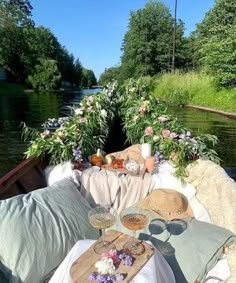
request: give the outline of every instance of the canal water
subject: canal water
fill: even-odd
[[[44,94],[29,93],[25,94],[13,94],[0,93],[0,176],[4,174],[18,164],[22,160],[26,145],[21,138],[20,122],[24,122],[29,126],[39,128],[44,121],[48,118],[65,116],[68,112],[67,106],[78,104],[83,96],[91,93],[95,93],[100,90],[95,89],[93,90],[86,90],[81,92],[77,91],[70,93]],[[219,137],[219,142],[216,148],[219,155],[222,160],[221,164],[231,176],[236,177],[236,121],[221,115],[201,111],[195,109],[179,108],[177,109],[171,109],[171,113],[179,118],[180,123],[189,128],[196,134],[205,133],[213,134]]]

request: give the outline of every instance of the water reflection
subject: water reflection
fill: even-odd
[[[0,93],[0,176],[2,175],[11,169],[21,161],[23,157],[23,153],[27,147],[21,138],[21,133],[20,124],[23,120],[28,126],[40,128],[42,123],[48,118],[64,116],[70,112],[67,106],[69,105],[78,104],[84,96],[91,93],[92,94],[101,90],[99,89],[92,89],[94,90],[75,91],[71,93],[45,93],[41,94],[31,93],[24,94],[16,93],[15,95],[4,93]]]
[[[176,116],[177,116],[181,123],[192,130],[194,134],[207,133],[215,135],[218,137],[219,141],[215,149],[219,154],[222,161],[221,165],[225,167],[236,167],[236,146],[235,142],[236,136],[236,120],[217,114],[188,108],[180,108],[176,109],[171,108],[171,113]]]

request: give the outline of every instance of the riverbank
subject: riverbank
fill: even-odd
[[[227,112],[214,109],[207,107],[203,107],[189,104],[189,106],[187,103],[186,107],[197,109],[209,112],[220,114],[231,118],[236,120],[236,112]]]
[[[214,81],[214,77],[207,75],[204,73],[191,72],[185,73],[176,72],[175,74],[164,74],[154,79],[154,83],[155,87],[154,91],[154,95],[167,102],[173,105],[188,105],[196,107],[203,110],[206,110],[226,115],[226,114],[233,117],[236,112],[236,88],[229,89],[221,88],[217,88],[217,87]]]

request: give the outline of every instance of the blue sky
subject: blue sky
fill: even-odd
[[[65,46],[77,59],[78,57],[84,67],[93,70],[97,78],[103,72],[105,68],[119,64],[121,53],[120,49],[124,35],[127,30],[127,26],[130,12],[144,7],[148,0],[42,0],[30,0],[34,8],[33,13],[33,18],[37,25],[42,25],[51,29],[61,44]],[[178,18],[182,19],[185,23],[186,31],[186,35],[195,29],[195,24],[201,22],[205,14],[214,4],[214,0],[178,0]],[[174,6],[174,0],[163,0],[163,1],[173,12]]]

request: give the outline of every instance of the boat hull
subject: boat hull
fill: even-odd
[[[20,163],[20,164],[3,176],[0,180],[0,200],[5,199],[21,194],[25,194],[29,192],[46,186],[46,180],[43,171],[47,164],[45,160],[36,159],[32,158],[28,158]]]

